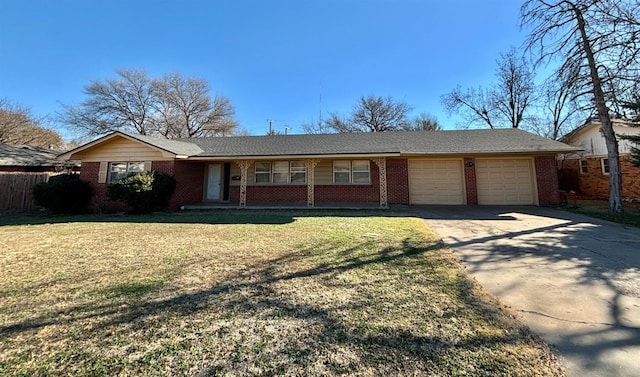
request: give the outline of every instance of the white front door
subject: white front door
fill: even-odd
[[[207,200],[220,200],[221,186],[221,164],[210,164],[208,168],[207,191]]]

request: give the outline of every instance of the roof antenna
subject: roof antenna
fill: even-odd
[[[322,83],[320,83],[319,92],[319,126],[323,125],[322,124]]]
[[[272,127],[272,123],[275,122],[274,120],[270,119],[267,120],[269,124],[269,133],[267,134],[272,135],[273,135]]]

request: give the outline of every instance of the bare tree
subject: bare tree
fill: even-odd
[[[325,122],[325,127],[335,132],[374,132],[397,131],[405,129],[409,123],[408,117],[408,113],[412,110],[411,106],[404,102],[397,101],[390,97],[384,98],[370,95],[366,97],[361,97],[358,103],[352,107],[350,115],[346,118],[342,117],[335,113],[331,113],[329,118]]]
[[[61,121],[89,136],[99,136],[117,130],[145,135],[159,135],[167,138],[229,135],[237,126],[234,109],[229,99],[223,96],[217,95],[212,100],[209,95],[209,85],[204,79],[188,77],[175,73],[166,75],[159,79],[149,78],[144,70],[116,70],[118,77],[104,80],[94,80],[85,88],[86,100],[77,105],[63,105]]]
[[[16,145],[27,145],[44,148],[50,148],[59,149],[64,143],[62,137],[55,131],[42,126],[45,118],[33,116],[28,108],[19,105],[13,104],[6,98],[0,98],[0,143]]]
[[[577,72],[566,72],[557,72],[546,80],[541,87],[541,99],[540,104],[542,117],[539,122],[535,131],[541,135],[556,140],[558,139],[582,123],[592,115],[588,108],[581,105],[579,101],[576,97],[576,92],[575,88],[577,77]]]
[[[63,105],[63,113],[61,117],[61,121],[89,136],[99,136],[116,130],[138,133],[144,135],[151,134],[155,131],[150,117],[153,103],[153,97],[151,91],[151,81],[144,70],[116,70],[118,78],[111,78],[103,81],[95,80],[85,87],[84,93],[89,97],[77,106]]]
[[[507,53],[500,55],[496,75],[498,79],[491,92],[491,102],[496,109],[512,128],[519,128],[522,124],[524,119],[525,113],[531,106],[535,90],[532,73],[527,62],[521,57],[517,56],[515,48],[512,47]]]
[[[229,99],[223,96],[217,95],[211,100],[209,96],[209,86],[206,80],[199,78],[185,77],[177,73],[171,73],[158,80],[153,80],[151,86],[157,113],[154,122],[159,133],[168,138],[215,136],[230,134],[237,125],[234,119],[235,110]]]
[[[327,126],[325,122],[318,120],[319,121],[313,120],[310,122],[301,124],[301,127],[304,132],[308,134],[323,134],[335,132],[335,131]]]
[[[490,91],[481,87],[477,88],[469,88],[464,91],[458,86],[450,92],[441,96],[441,102],[445,109],[450,114],[459,114],[463,116],[463,123],[460,125],[465,128],[476,126],[487,126],[492,129],[496,127],[495,123],[496,113],[492,103],[492,96]]]
[[[412,119],[411,122],[404,129],[408,131],[438,131],[442,129],[438,121],[433,115],[426,113],[421,113],[420,115]]]
[[[538,54],[540,62],[555,58],[560,60],[559,72],[577,71],[575,87],[579,96],[588,96],[593,102],[607,147],[609,166],[609,210],[613,213],[623,213],[618,143],[612,125],[609,106],[625,89],[631,78],[637,77],[638,69],[638,42],[640,34],[638,19],[640,3],[636,0],[527,0],[521,8],[521,25],[531,28],[526,45],[528,50]]]
[[[465,91],[459,86],[441,97],[441,102],[447,112],[463,115],[464,122],[463,127],[484,126],[491,128],[509,127],[519,128],[525,119],[525,112],[530,108],[534,98],[535,88],[533,80],[533,75],[528,63],[522,57],[518,57],[515,48],[511,48],[507,53],[501,54],[497,64],[496,74],[497,81],[488,88],[469,88]]]

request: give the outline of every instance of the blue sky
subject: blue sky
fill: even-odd
[[[324,117],[330,112],[347,113],[360,96],[371,94],[405,101],[414,107],[414,116],[422,112],[432,113],[446,129],[455,129],[457,120],[443,112],[439,97],[459,84],[466,87],[490,84],[493,79],[496,59],[512,45],[519,46],[523,39],[518,24],[520,2],[511,0],[462,1],[393,0],[260,0],[209,0],[126,0],[4,0],[0,6],[0,96],[28,107],[37,115],[52,115],[61,110],[60,103],[74,104],[84,100],[83,88],[90,80],[114,77],[116,68],[144,69],[152,76],[175,72],[207,79],[213,92],[228,96],[235,106],[238,122],[252,134],[259,135],[268,132],[268,119],[275,119],[274,128],[281,131],[288,124],[294,133],[301,133],[300,124],[318,119],[321,93]],[[63,135],[69,136],[63,125],[56,125]]]

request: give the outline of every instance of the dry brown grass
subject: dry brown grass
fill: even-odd
[[[0,375],[72,375],[76,376],[127,375],[310,375],[557,376],[563,374],[549,349],[527,331],[465,275],[454,255],[439,243],[421,219],[369,216],[358,213],[315,214],[227,212],[219,214],[167,214],[136,217],[5,218],[0,230]]]

